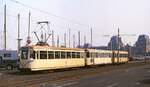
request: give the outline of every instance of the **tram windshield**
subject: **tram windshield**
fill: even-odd
[[[35,51],[33,49],[29,48],[25,47],[27,48],[23,47],[25,48],[21,48],[21,59],[29,59],[27,58],[35,59]]]
[[[28,59],[28,48],[21,48],[21,59]]]

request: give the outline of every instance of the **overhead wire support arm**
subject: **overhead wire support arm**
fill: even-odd
[[[38,42],[40,42],[40,40],[36,32],[33,32],[37,38]]]

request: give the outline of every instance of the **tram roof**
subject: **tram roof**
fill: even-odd
[[[56,47],[45,45],[46,46],[35,45],[32,45],[28,46],[23,46],[26,47],[30,47],[34,49],[38,49],[51,50],[67,50],[80,51],[84,51],[84,49],[79,48],[75,48],[61,47]]]

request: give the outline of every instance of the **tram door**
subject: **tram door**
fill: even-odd
[[[90,58],[91,56],[90,60],[90,64],[93,65],[94,63],[94,56],[95,56],[94,52],[89,53],[91,54]]]
[[[85,50],[86,56],[85,61],[86,65],[90,65],[94,64],[94,56],[93,58],[92,53],[87,50]]]
[[[112,51],[112,64],[116,63],[115,62],[115,53],[116,52]]]

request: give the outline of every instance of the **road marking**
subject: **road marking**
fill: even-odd
[[[77,82],[68,82],[70,83],[65,83],[61,85],[57,85],[54,87],[62,87],[74,85],[79,83]]]
[[[118,83],[114,83],[114,84],[109,85],[106,87],[113,87],[118,85]]]

